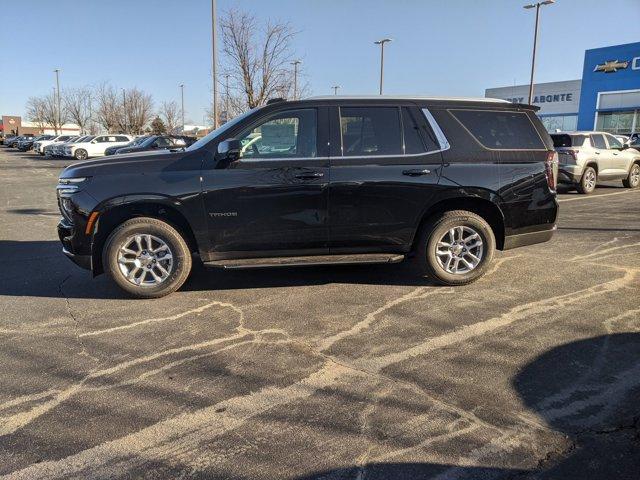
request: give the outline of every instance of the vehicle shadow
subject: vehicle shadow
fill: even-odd
[[[21,296],[108,299],[131,299],[103,274],[92,279],[91,273],[76,266],[62,253],[59,241],[24,241],[0,240],[0,258],[4,264],[3,277],[9,281],[0,282],[0,296]],[[407,264],[330,266],[312,267],[285,267],[245,270],[227,270],[204,266],[195,256],[190,277],[177,293],[195,291],[215,291],[321,285],[332,283],[374,285],[431,286],[432,282],[411,272]],[[18,214],[38,214],[49,215],[49,211],[35,212],[30,209],[19,209],[12,212]],[[67,287],[61,290],[60,285],[63,281]]]
[[[296,480],[315,480],[326,479],[339,480],[354,479],[383,480],[456,479],[461,480],[531,478],[542,480],[562,479],[567,480],[637,480],[640,461],[640,334],[635,332],[599,336],[558,346],[544,353],[525,366],[512,381],[512,386],[528,408],[549,428],[568,437],[565,448],[549,452],[536,469],[513,469],[490,466],[464,466],[430,463],[368,463],[318,472],[296,478]]]

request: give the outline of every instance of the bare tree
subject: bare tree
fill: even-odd
[[[36,124],[39,130],[43,131],[47,124],[45,117],[46,117],[45,110],[45,100],[41,97],[31,97],[27,100],[26,107],[26,115],[28,119]]]
[[[120,109],[121,115],[117,115],[120,128],[124,133],[142,134],[152,119],[154,114],[153,109],[153,101],[152,96],[136,88],[133,88],[125,91],[123,98],[123,102]]]
[[[177,127],[180,126],[180,110],[176,101],[166,102],[166,101],[161,104],[158,114],[162,119],[168,133],[176,133]]]
[[[274,96],[290,96],[292,92],[293,76],[290,64],[293,58],[291,43],[296,33],[289,23],[276,23],[269,21],[263,26],[259,26],[256,17],[248,13],[233,9],[225,13],[220,22],[223,49],[226,59],[228,72],[232,81],[235,92],[242,98],[244,105],[243,110],[261,105]]]
[[[118,100],[118,96],[114,87],[107,83],[101,83],[96,89],[94,95],[96,101],[95,118],[97,123],[105,130],[110,133],[115,131],[119,124],[119,116],[121,105]]]
[[[62,99],[68,116],[70,120],[78,125],[82,133],[85,133],[88,125],[91,119],[91,91],[86,87],[79,87],[81,88],[68,89],[64,91]]]

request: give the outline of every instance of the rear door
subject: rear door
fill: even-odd
[[[364,105],[345,104],[331,108],[331,180],[329,188],[329,244],[331,253],[341,253],[375,251],[405,251],[409,246],[420,219],[437,187],[442,163],[439,144],[422,111],[412,104],[396,105],[386,103]]]

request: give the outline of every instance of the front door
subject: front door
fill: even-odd
[[[626,178],[631,164],[631,157],[628,152],[624,150],[623,145],[619,140],[612,135],[607,134],[605,135],[608,145],[608,152],[611,156],[612,160],[611,164],[612,166],[612,174],[620,178]]]
[[[405,251],[409,246],[420,219],[436,190],[442,167],[441,148],[423,112],[415,106],[409,104],[402,106],[387,104],[361,106],[346,104],[332,109],[331,118],[332,139],[331,164],[331,179],[329,191],[330,247],[331,253],[390,251]]]
[[[327,253],[328,232],[327,217],[329,170],[327,153],[326,108],[283,109],[256,121],[235,136],[241,142],[242,148],[239,159],[229,164],[203,170],[203,196],[208,219],[211,259],[265,256],[319,254]]]

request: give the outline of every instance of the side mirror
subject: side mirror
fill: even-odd
[[[98,143],[97,142],[96,140],[93,140],[89,143],[94,144]]]
[[[231,161],[236,160],[240,157],[241,145],[240,140],[234,138],[230,138],[219,143],[217,151],[218,151],[218,155],[217,155],[220,160],[226,160]]]

